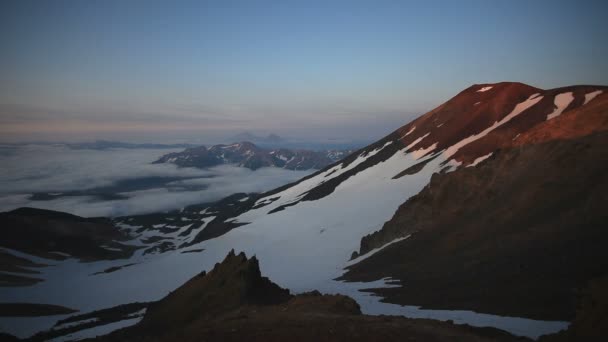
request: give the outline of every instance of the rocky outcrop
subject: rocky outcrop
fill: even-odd
[[[248,260],[244,253],[236,254],[233,249],[221,263],[216,264],[214,268],[208,273],[204,272],[194,277],[173,292],[150,307],[141,324],[150,330],[174,328],[186,325],[196,319],[211,319],[217,315],[243,306],[254,305],[270,305],[284,303],[291,298],[289,291],[280,287],[261,275],[258,259],[254,256]]]
[[[481,329],[428,320],[416,320],[399,317],[362,315],[358,304],[351,298],[340,295],[325,295],[314,291],[293,296],[261,275],[257,259],[253,257],[248,259],[243,253],[237,255],[232,251],[208,273],[201,273],[161,300],[148,306],[148,310],[140,323],[128,328],[120,330],[94,340],[110,341],[270,341],[402,341],[404,336],[423,341],[513,341],[520,340],[506,333],[493,329]]]

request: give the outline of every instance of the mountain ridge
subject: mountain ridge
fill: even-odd
[[[259,147],[251,142],[245,141],[228,145],[221,144],[209,147],[203,146],[188,148],[181,152],[170,153],[162,156],[153,163],[171,163],[181,167],[192,167],[205,168],[225,164],[232,164],[254,170],[263,167],[277,167],[292,170],[297,170],[320,169],[346,156],[351,151],[332,150],[322,151],[300,150],[301,149],[294,150],[283,148],[268,149]]]

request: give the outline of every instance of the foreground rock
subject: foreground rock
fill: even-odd
[[[494,329],[481,329],[428,320],[417,320],[400,317],[362,315],[358,305],[353,299],[340,295],[323,295],[315,291],[294,296],[261,275],[257,259],[253,257],[249,259],[242,253],[237,255],[233,251],[208,274],[201,273],[161,300],[148,306],[148,310],[140,323],[96,339],[102,341],[299,341],[402,341],[406,337],[412,341],[510,341],[519,340],[508,334]]]

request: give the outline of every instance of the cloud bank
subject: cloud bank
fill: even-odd
[[[293,171],[274,168],[263,168],[255,171],[228,165],[224,165],[204,170],[193,168],[179,168],[169,164],[149,164],[163,154],[175,151],[171,149],[119,149],[99,151],[95,150],[72,150],[62,145],[39,145],[34,144],[15,147],[13,152],[0,155],[0,165],[4,165],[0,177],[0,212],[26,206],[63,211],[82,216],[120,216],[178,209],[187,205],[218,200],[236,192],[262,192],[296,180],[308,174],[308,171]],[[127,198],[102,201],[92,196],[72,196],[43,201],[33,201],[29,199],[31,193],[39,192],[60,193],[71,191],[80,191],[112,186],[121,181],[141,179],[146,177],[172,177],[176,179],[163,186],[117,193]]]

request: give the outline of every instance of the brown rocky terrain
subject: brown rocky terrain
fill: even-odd
[[[577,292],[591,280],[608,273],[608,255],[605,205],[608,201],[608,123],[608,96],[604,93],[587,105],[572,109],[549,121],[543,121],[505,145],[498,144],[491,157],[475,167],[459,169],[448,174],[435,174],[428,185],[418,194],[406,201],[380,230],[363,238],[359,253],[364,254],[397,238],[412,234],[408,239],[392,244],[350,268],[344,279],[366,281],[389,277],[400,280],[404,287],[374,290],[390,302],[442,309],[466,309],[497,314],[549,320],[570,320],[574,318]],[[581,97],[576,95],[570,106],[583,104]],[[578,88],[562,88],[560,92],[567,90],[578,94]],[[459,155],[466,161],[466,150]]]
[[[367,316],[361,314],[358,304],[350,298],[340,295],[323,295],[315,291],[294,296],[261,275],[257,259],[253,257],[249,259],[242,253],[237,255],[231,252],[222,263],[217,264],[209,273],[201,273],[161,300],[150,305],[142,321],[134,326],[116,331],[109,335],[93,339],[103,341],[310,341],[402,341],[404,337],[411,341],[506,341],[525,340],[494,329],[484,329],[454,325],[450,323],[390,316]]]
[[[546,123],[549,115],[556,110],[556,97],[561,94],[571,94],[572,100],[563,108],[562,115],[574,110],[595,111],[595,107],[606,107],[600,103],[605,101],[608,87],[594,86],[573,86],[544,90],[536,88],[521,83],[504,82],[495,84],[472,85],[442,105],[399,129],[403,142],[406,146],[417,139],[422,138],[415,148],[426,149],[436,144],[434,151],[445,150],[464,139],[478,134],[494,124],[504,119],[513,112],[517,105],[529,99],[538,100],[535,104],[477,139],[455,151],[451,157],[465,165],[472,163],[477,158],[492,152],[497,149],[504,148],[518,144],[519,136],[539,125]],[[586,95],[598,91],[603,92],[586,106]],[[585,131],[573,126],[571,130],[579,131],[579,137]],[[598,127],[599,122],[591,119],[592,126]],[[487,87],[492,87],[484,92],[479,91]]]

